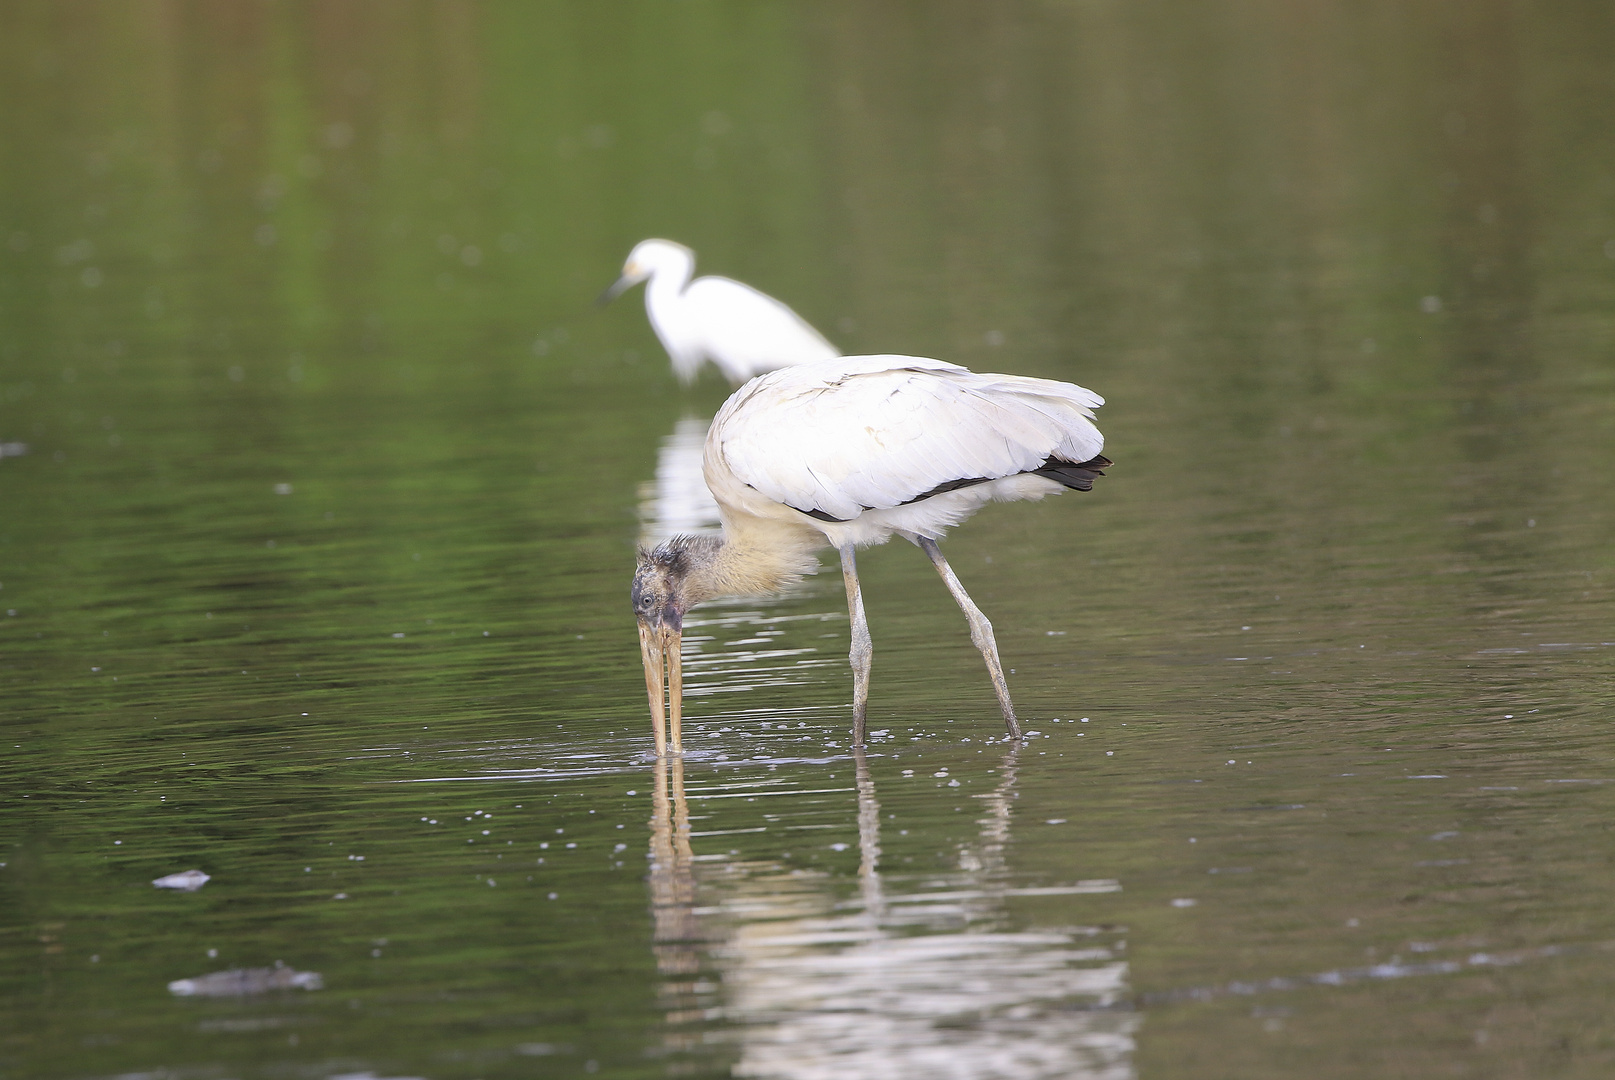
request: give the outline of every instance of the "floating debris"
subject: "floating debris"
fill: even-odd
[[[29,451],[29,445],[23,442],[0,442],[0,458],[9,457],[18,457],[26,455]]]
[[[278,962],[274,967],[264,968],[230,969],[168,983],[168,991],[177,996],[226,997],[243,996],[292,989],[317,990],[323,987],[323,978],[318,972],[299,972]]]
[[[197,891],[211,879],[210,875],[198,869],[191,869],[184,871],[166,875],[151,881],[155,887],[185,891]]]

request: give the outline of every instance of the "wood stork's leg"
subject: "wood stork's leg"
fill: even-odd
[[[1010,737],[1021,738],[1021,732],[1008,691],[991,624],[968,595],[934,540],[916,536],[915,541],[928,556],[967,619],[972,641],[981,653],[988,668]]]
[[[863,746],[865,742],[866,715],[870,673],[872,662],[872,643],[865,614],[857,572],[853,545],[849,543],[838,548],[844,575],[851,625],[851,646],[849,659],[854,679],[854,712],[853,746]]]

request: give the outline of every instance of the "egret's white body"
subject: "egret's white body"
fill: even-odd
[[[637,244],[626,261],[620,278],[603,297],[609,300],[640,281],[646,282],[646,308],[649,321],[670,357],[675,374],[685,384],[693,383],[703,362],[710,359],[735,386],[761,373],[783,367],[838,357],[839,351],[787,305],[741,282],[722,277],[706,276],[691,280],[696,259],[690,248],[668,240],[650,239]]]
[[[924,549],[966,615],[973,639],[987,662],[1011,736],[1019,734],[989,622],[971,602],[935,541],[987,502],[1040,498],[1070,488],[1087,490],[1110,462],[1100,455],[1104,440],[1091,418],[1102,397],[1074,384],[1008,375],[978,374],[948,362],[907,356],[844,357],[777,370],[754,379],[730,397],[710,426],[704,454],[704,476],[721,512],[722,537],[679,537],[641,554],[632,591],[661,754],[662,662],[667,664],[675,751],[679,750],[679,640],[684,612],[693,604],[724,595],[758,595],[776,590],[816,566],[815,551],[829,544],[840,553],[851,615],[855,743],[863,741],[871,646],[856,573],[855,549],[901,535]]]

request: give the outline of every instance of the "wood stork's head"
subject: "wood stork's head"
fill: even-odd
[[[641,548],[631,589],[631,598],[636,616],[641,625],[657,631],[665,630],[681,633],[683,615],[690,605],[686,593],[693,559],[687,537],[676,537],[652,549]]]
[[[662,274],[686,280],[693,271],[695,259],[693,251],[682,244],[662,239],[646,239],[634,247],[624,265],[620,277],[599,298],[599,303],[606,303],[614,299],[629,288],[658,274]]]
[[[658,736],[660,754],[664,699],[670,709],[676,751],[682,712],[682,679],[681,648],[683,619],[687,610],[695,603],[711,598],[703,582],[722,542],[712,537],[677,536],[652,549],[641,549],[631,589],[631,600],[638,623],[643,661],[652,717]]]

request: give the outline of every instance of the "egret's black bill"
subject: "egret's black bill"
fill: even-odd
[[[620,278],[599,295],[596,300],[597,305],[602,306],[611,302],[637,282],[625,276]]]

